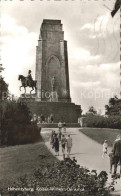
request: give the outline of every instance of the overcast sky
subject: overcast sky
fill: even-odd
[[[120,87],[120,20],[120,12],[117,13],[113,19],[110,15],[110,11],[113,7],[115,2],[114,0],[110,1],[109,0],[105,1],[100,0],[98,1],[90,1],[86,0],[81,1],[77,0],[69,1],[60,0],[62,1],[45,0],[41,1],[37,0],[32,1],[28,0],[21,1],[15,0],[17,1],[2,1],[1,6],[1,61],[5,69],[4,74],[5,79],[9,85],[10,92],[17,95],[20,95],[19,87],[20,85],[20,81],[18,81],[18,75],[21,74],[26,76],[29,69],[31,69],[33,74],[33,78],[35,78],[36,47],[38,43],[40,28],[43,19],[60,19],[63,25],[63,29],[65,33],[65,38],[68,42],[68,49],[69,69],[70,81],[71,97],[73,102],[82,106],[84,112],[88,110],[88,107],[93,105],[97,110],[101,109],[104,114],[104,107],[108,102],[109,98],[115,94],[119,95]]]

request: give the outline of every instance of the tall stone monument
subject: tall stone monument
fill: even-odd
[[[46,95],[47,93],[56,92],[58,97],[58,101],[69,102],[71,101],[70,96],[69,78],[68,63],[68,62],[67,41],[64,40],[64,36],[63,27],[60,20],[43,20],[43,22],[40,29],[40,33],[38,43],[38,45],[36,49],[36,75],[35,77],[37,81],[37,94]],[[41,101],[48,101],[48,99],[45,95],[45,97],[41,97]]]
[[[68,60],[67,41],[64,40],[64,32],[62,27],[61,20],[46,20],[44,19],[40,29],[40,33],[38,42],[38,46],[36,48],[36,71],[35,78],[37,81],[37,87],[36,96],[33,98],[26,101],[30,109],[33,114],[42,115],[44,115],[47,119],[49,115],[53,115],[54,121],[56,124],[60,121],[68,123],[77,123],[78,121],[78,116],[79,118],[81,114],[80,112],[81,110],[79,105],[75,105],[75,104],[71,102],[70,93],[69,79]]]

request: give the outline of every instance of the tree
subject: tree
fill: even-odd
[[[86,113],[96,114],[97,114],[97,113],[96,109],[92,106],[90,106],[88,112]]]
[[[5,82],[3,77],[2,76],[1,74],[0,76],[0,137],[1,139],[1,134],[2,120],[3,115],[4,111],[4,100],[7,98],[8,92],[8,86],[6,82]],[[1,73],[4,69],[2,66],[2,64],[0,64],[0,75]],[[5,99],[3,99],[4,97]],[[0,142],[1,144],[1,140]]]
[[[3,69],[2,64],[0,64],[0,74],[4,69],[4,67]]]
[[[109,116],[114,116],[119,115],[117,116],[121,115],[121,99],[120,99],[115,95],[114,97],[109,99],[109,101],[108,105],[105,105],[105,114]]]
[[[4,100],[7,99],[9,93],[8,89],[8,85],[5,81],[3,77],[0,77],[0,100]]]
[[[8,84],[5,82],[3,77],[2,76],[1,74],[0,76],[0,100],[2,100],[3,96],[3,94],[7,94],[8,92]],[[0,64],[0,74],[4,69],[4,67],[3,69],[2,64]],[[3,97],[8,97],[6,96],[5,96]]]
[[[1,143],[4,145],[13,145],[30,143],[34,142],[38,140],[39,140],[40,136],[39,130],[37,126],[34,122],[32,124],[31,119],[32,117],[30,112],[26,104],[24,103],[8,100],[7,103],[6,110],[3,117],[2,126],[2,139]]]

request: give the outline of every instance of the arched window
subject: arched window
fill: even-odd
[[[54,55],[52,55],[49,57],[48,58],[46,62],[47,67],[48,65],[52,65],[54,61],[55,61],[54,65],[56,62],[56,66],[60,66],[60,62],[58,58]]]

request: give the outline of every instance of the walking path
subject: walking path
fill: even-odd
[[[111,176],[109,173],[110,165],[109,161],[109,157],[102,158],[102,145],[96,142],[80,132],[78,128],[68,128],[65,134],[66,137],[69,133],[71,135],[73,142],[72,150],[71,153],[70,157],[75,157],[77,161],[78,165],[79,163],[81,167],[82,166],[89,168],[90,170],[94,169],[98,171],[98,172],[102,171],[106,171],[109,175],[109,183],[111,180]],[[42,130],[42,134],[45,138],[44,134],[46,137],[50,137],[48,136],[50,135],[52,130],[58,131],[57,127],[53,129],[44,129]],[[121,195],[121,179],[119,179],[118,178],[117,183],[115,186],[116,191],[118,195]],[[45,142],[48,148],[53,154],[55,153],[53,149],[51,148],[50,141],[49,142],[47,138],[47,141]],[[59,152],[60,153],[58,157],[59,160],[63,160],[62,151],[61,146]],[[108,153],[111,151],[111,148],[109,148]],[[65,152],[66,154],[68,153],[66,152]],[[119,170],[118,171],[119,173]]]

